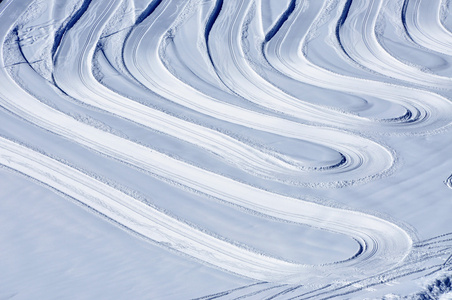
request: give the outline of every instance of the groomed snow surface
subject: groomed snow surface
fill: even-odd
[[[452,19],[449,0],[0,0],[0,243],[0,299],[428,299],[450,299],[452,286]]]

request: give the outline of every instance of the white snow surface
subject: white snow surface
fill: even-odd
[[[2,0],[0,4],[0,299],[418,299],[449,299],[452,291],[452,29],[449,0],[26,0]]]

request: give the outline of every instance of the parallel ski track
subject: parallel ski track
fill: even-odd
[[[441,22],[439,17],[441,8],[442,1],[440,0],[431,1],[425,0],[405,0],[402,13],[402,21],[407,34],[414,42],[428,49],[448,55],[452,55],[452,33],[445,28]]]
[[[339,34],[342,47],[349,57],[359,64],[371,70],[389,77],[399,79],[418,86],[443,90],[450,90],[452,83],[452,78],[427,73],[417,68],[403,63],[392,56],[382,47],[377,38],[376,31],[377,19],[381,11],[386,0],[367,0],[365,1],[353,1],[348,13],[347,18],[344,23],[340,26],[338,34]],[[435,13],[438,6],[434,0],[434,9],[431,8],[432,1],[426,1],[428,4],[428,11]],[[423,9],[418,6],[418,11]],[[430,17],[424,22],[429,22]],[[404,25],[411,25],[411,22]],[[435,28],[431,28],[436,32]],[[450,38],[445,39],[450,41]],[[438,23],[438,16],[436,19]]]
[[[358,127],[365,131],[378,131],[387,133],[394,132],[402,133],[425,132],[450,124],[449,116],[452,110],[452,105],[449,100],[437,94],[425,91],[382,82],[341,75],[322,68],[309,61],[303,49],[306,45],[307,36],[316,20],[322,16],[323,10],[327,7],[327,2],[313,2],[304,10],[300,0],[291,13],[286,23],[279,28],[272,39],[263,44],[264,54],[269,64],[282,73],[293,79],[320,87],[362,96],[369,96],[379,98],[400,105],[406,109],[406,113],[398,118],[378,120],[373,120],[373,124],[369,125],[370,119],[363,123],[362,118],[357,120],[350,116],[348,123],[351,127]],[[341,28],[344,21],[339,18],[338,23],[338,36],[341,31],[350,32]],[[343,13],[342,17],[347,17],[348,13]],[[340,34],[339,41],[344,38]],[[380,51],[385,51],[379,46]],[[349,9],[347,5],[343,9]]]
[[[292,1],[280,20],[266,35],[263,31],[256,10],[258,6],[249,1],[231,2],[218,0],[214,7],[206,27],[207,52],[217,75],[223,84],[229,88],[232,93],[269,110],[280,113],[281,117],[292,116],[306,122],[320,123],[329,126],[353,130],[359,127],[362,132],[406,133],[425,132],[447,125],[450,121],[447,117],[452,111],[452,105],[448,100],[436,94],[395,85],[344,76],[323,69],[310,63],[301,51],[307,35],[316,19],[311,16],[319,17],[327,4],[320,1],[310,3],[304,11],[302,1]],[[261,63],[267,59],[273,66],[264,64],[263,68],[273,67],[291,78],[320,87],[362,96],[370,96],[380,98],[405,107],[405,113],[396,118],[380,120],[367,118],[308,103],[289,95],[265,80],[252,68],[252,64]],[[198,40],[182,37],[178,50],[183,53],[197,48]],[[183,20],[178,20],[177,24],[166,31],[171,33],[171,38],[166,37],[171,42],[173,37],[178,37],[178,27],[184,27]],[[148,87],[158,89],[158,83],[149,82]],[[162,32],[161,44],[165,44],[165,32]],[[199,74],[200,70],[190,69],[187,71]],[[419,101],[419,95],[430,101]],[[356,88],[357,83],[362,84],[358,92]],[[160,49],[161,55],[165,58],[166,53]],[[216,18],[215,26],[211,25],[213,18]],[[157,47],[157,45],[146,44],[147,47]],[[158,60],[156,48],[154,57]],[[156,65],[157,61],[152,61],[152,66]]]
[[[114,12],[120,1],[111,1],[103,3],[97,2],[78,23],[73,30],[68,32],[62,42],[55,67],[54,79],[59,88],[76,99],[80,99],[85,103],[158,131],[204,148],[216,154],[227,161],[254,174],[275,179],[282,175],[293,172],[294,176],[308,177],[302,173],[314,168],[301,161],[292,160],[282,155],[265,153],[221,133],[180,119],[126,98],[111,91],[95,80],[92,71],[92,57],[102,30],[102,26]],[[86,39],[85,48],[73,55],[66,55],[74,46],[73,41],[79,42],[82,36]],[[105,18],[90,18],[89,13],[95,14],[103,11],[95,6],[107,4]],[[79,76],[73,77],[73,68],[77,68]],[[93,26],[98,26],[99,30],[92,30]],[[95,37],[91,36],[95,32]]]
[[[299,265],[256,254],[211,237],[200,239],[188,236],[200,233],[193,229],[168,229],[169,226],[176,226],[177,221],[163,215],[156,216],[156,211],[144,216],[138,212],[145,210],[140,203],[138,207],[133,207],[132,201],[117,203],[124,195],[111,195],[115,191],[106,186],[98,189],[99,182],[88,183],[89,178],[41,155],[7,141],[2,141],[2,164],[27,175],[71,196],[128,228],[153,240],[166,243],[169,247],[225,270],[259,280],[287,282],[305,282],[322,280],[324,272],[337,272],[338,278],[347,273],[352,277],[356,276],[356,269],[361,265],[367,267],[361,271],[374,273],[376,269],[383,270],[402,260],[411,249],[411,240],[407,233],[398,227],[382,219],[360,213],[333,208],[282,196],[261,190],[187,164],[130,141],[81,123],[66,115],[42,103],[27,93],[14,81],[3,67],[0,74],[3,83],[8,83],[9,88],[1,91],[1,105],[7,110],[36,125],[95,151],[156,175],[165,180],[191,189],[212,197],[276,218],[322,228],[354,238],[360,245],[361,250],[351,259],[334,265],[312,266]],[[8,25],[1,28],[3,43],[8,32],[12,29],[17,18],[27,5],[16,1],[10,1],[3,4],[1,15],[3,22]],[[154,229],[146,232],[142,228],[143,224]],[[106,211],[101,207],[116,207]],[[151,223],[161,217],[157,225]],[[97,10],[98,6],[94,5],[89,7]],[[60,49],[58,55],[65,52]],[[4,61],[2,52],[0,61]],[[100,5],[106,2],[96,2]],[[13,101],[18,98],[22,101]]]
[[[178,90],[177,98],[187,102],[196,99],[196,104],[203,98],[211,103],[211,107],[217,114],[221,111],[228,114],[227,121],[270,132],[319,144],[337,150],[345,159],[332,165],[310,166],[302,161],[298,161],[282,155],[265,153],[218,132],[174,117],[121,96],[108,89],[96,81],[91,71],[93,54],[104,25],[113,14],[120,1],[94,2],[92,6],[63,38],[56,59],[54,79],[59,88],[76,99],[90,105],[193,144],[198,145],[218,155],[230,163],[254,174],[275,180],[286,178],[285,182],[299,184],[311,182],[315,183],[325,179],[335,183],[344,179],[344,172],[350,175],[350,181],[375,175],[378,168],[383,170],[390,167],[391,159],[380,146],[370,141],[338,131],[307,126],[260,114],[250,111],[213,102],[211,97],[205,96],[177,81],[165,79],[166,69],[158,68],[162,63],[149,65],[139,62],[140,66],[144,66],[158,74],[152,80],[162,80],[169,90]],[[378,161],[379,166],[367,168],[372,174],[362,174],[359,166],[365,162],[369,162],[372,155],[379,155],[382,159]],[[168,7],[181,9],[185,6],[166,3]],[[156,91],[169,99],[175,98],[162,91]],[[314,170],[322,171],[320,176],[312,175]],[[149,32],[156,36],[156,32],[151,25]],[[170,18],[157,18],[156,20],[172,21]],[[79,43],[84,46],[79,50],[75,43]],[[329,138],[333,133],[336,137],[333,141]],[[271,127],[263,124],[276,124]],[[369,149],[364,152],[363,148]]]
[[[452,233],[447,233],[442,235],[421,241],[414,244],[415,249],[405,262],[392,269],[374,276],[355,281],[344,280],[314,287],[308,287],[290,284],[283,286],[265,282],[259,284],[260,289],[256,290],[253,286],[248,286],[203,297],[202,299],[255,299],[254,296],[275,289],[279,290],[274,293],[267,294],[267,299],[313,299],[354,298],[354,293],[383,284],[390,283],[406,276],[414,276],[414,278],[421,278],[433,274],[441,274],[440,271],[452,271],[451,264],[452,260],[450,254],[452,247],[450,236]],[[438,263],[438,257],[448,257],[444,262]],[[433,251],[432,244],[436,245]],[[281,293],[284,293],[281,298]]]
[[[185,1],[164,2],[155,10],[155,18],[148,18],[134,28],[128,37],[124,46],[124,58],[126,66],[134,78],[154,92],[171,101],[209,116],[228,122],[262,131],[276,134],[281,136],[308,141],[334,149],[344,156],[346,164],[341,164],[340,169],[344,168],[348,172],[341,172],[341,176],[345,181],[368,177],[369,175],[359,174],[358,166],[365,163],[366,169],[374,173],[379,173],[383,169],[388,169],[390,163],[388,155],[379,145],[355,135],[351,135],[338,130],[306,125],[284,119],[263,114],[219,101],[211,96],[203,94],[197,90],[185,84],[176,78],[166,69],[159,56],[159,47],[162,37],[183,9]],[[380,156],[382,160],[369,159],[368,155],[372,156],[376,155]],[[329,178],[326,173],[324,178]],[[334,167],[330,171],[335,172]]]
[[[449,187],[451,190],[452,188],[452,175],[450,175],[444,182],[448,188]]]
[[[210,299],[232,296],[239,291],[238,299],[266,294],[268,299],[293,297],[299,299],[342,296],[407,275],[426,271],[413,266],[420,255],[409,255],[414,251],[435,258],[449,250],[448,240],[434,240],[437,252],[427,252],[430,242],[416,244],[413,251],[412,239],[400,226],[368,214],[326,206],[265,191],[189,164],[129,140],[82,123],[38,100],[38,96],[66,99],[55,91],[55,87],[77,100],[96,108],[216,153],[219,158],[254,175],[291,184],[319,184],[364,181],[380,177],[392,167],[394,160],[392,153],[380,144],[344,129],[360,132],[379,131],[384,133],[435,130],[449,124],[452,106],[448,100],[431,92],[340,75],[323,69],[309,62],[301,50],[311,26],[321,14],[326,5],[316,0],[307,7],[314,19],[306,21],[300,1],[292,1],[275,26],[267,34],[254,25],[253,11],[257,2],[216,0],[203,31],[198,34],[205,39],[207,55],[219,79],[235,96],[244,98],[268,110],[267,114],[220,101],[206,91],[196,89],[171,73],[162,62],[162,46],[170,33],[178,33],[174,24],[183,21],[189,4],[201,2],[180,0],[168,1],[152,1],[139,16],[124,40],[122,57],[127,73],[139,84],[168,100],[205,115],[234,124],[281,136],[310,142],[330,148],[340,153],[343,159],[334,165],[314,165],[254,147],[217,131],[175,117],[122,96],[99,83],[92,73],[92,59],[105,27],[122,1],[86,0],[68,23],[56,32],[51,54],[54,65],[53,82],[49,82],[33,71],[30,65],[6,67],[4,47],[8,33],[16,33],[17,22],[30,3],[17,0],[6,0],[0,3],[0,38],[2,45],[0,56],[0,106],[23,120],[96,152],[150,174],[167,183],[270,217],[323,229],[354,239],[361,249],[347,260],[319,265],[303,265],[256,253],[207,234],[65,164],[0,136],[0,165],[16,171],[80,202],[116,224],[155,242],[219,269],[264,282],[204,297]],[[338,21],[337,32],[341,49],[357,63],[389,77],[404,80],[416,86],[430,85],[439,89],[448,89],[452,79],[425,73],[403,64],[384,51],[375,35],[375,23],[384,1],[368,1],[366,7],[345,2],[343,19]],[[331,110],[307,103],[285,93],[257,74],[246,59],[245,52],[264,59],[276,70],[299,81],[342,92],[374,96],[403,105],[408,113],[394,120],[372,120]],[[438,22],[438,14],[425,16],[425,23],[416,23],[421,8],[427,1],[418,0],[412,4],[406,3],[403,18],[406,31],[415,42],[448,55],[444,42],[431,40],[438,31],[446,38],[447,32],[438,26],[424,32],[424,26]],[[23,87],[15,77],[25,72],[34,82]],[[246,34],[254,34],[259,42],[254,50],[246,42]],[[450,258],[441,266],[435,265],[428,267],[429,271],[449,267]],[[297,291],[304,286],[317,287],[308,292]],[[28,63],[17,42],[17,53]],[[452,189],[452,175],[445,183]],[[300,123],[284,116],[289,114]],[[355,42],[362,46],[351,47]]]
[[[254,253],[208,235],[177,220],[131,197],[64,164],[0,137],[0,164],[17,171],[43,183],[64,194],[73,198],[111,220],[130,230],[165,246],[215,266],[237,274],[260,280],[271,280],[293,282],[304,281],[308,274],[312,275],[320,269],[327,270],[333,266],[307,266],[290,263]],[[387,243],[378,244],[383,236],[383,231],[377,239],[367,234],[364,229],[360,243],[364,246],[373,248],[368,255],[364,254],[364,261],[368,260],[379,251],[378,247]],[[367,222],[370,217],[343,211],[344,216],[350,213],[357,222]],[[293,220],[306,218],[293,212],[284,218]],[[302,210],[310,210],[308,203],[299,202],[294,205]],[[319,223],[319,216],[310,215],[307,223]],[[393,240],[390,250],[386,245],[384,252],[392,252],[395,248],[397,241]],[[385,223],[388,230],[392,228],[391,224],[374,218],[375,225],[380,222]],[[269,214],[289,214],[282,211],[278,212],[272,208]],[[346,225],[345,231],[354,230],[351,223]],[[339,226],[343,220],[336,220],[331,226]],[[261,211],[270,209],[261,205]],[[317,276],[321,279],[322,270]],[[403,231],[399,230],[402,235],[396,238],[403,237]],[[321,211],[315,214],[320,215]],[[352,266],[357,262],[353,261]]]

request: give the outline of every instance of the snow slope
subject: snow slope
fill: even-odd
[[[447,44],[452,42],[452,35],[447,26],[449,10],[448,1],[394,0],[357,1],[347,0],[137,0],[31,1],[5,0],[0,3],[0,119],[0,220],[3,230],[0,237],[1,298],[28,299],[32,297],[46,298],[229,299],[282,299],[377,298],[427,295],[433,286],[437,296],[450,291],[446,284],[452,275],[451,214],[452,208],[451,59]]]

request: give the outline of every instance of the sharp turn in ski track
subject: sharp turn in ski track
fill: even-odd
[[[452,79],[404,63],[380,44],[377,32],[383,22],[399,22],[411,46],[448,57],[452,35],[441,23],[442,1],[407,0],[399,2],[400,14],[385,9],[386,1],[286,0],[276,4],[268,0],[189,0],[93,0],[60,2],[49,0],[22,1],[5,0],[0,3],[0,111],[10,123],[32,129],[23,136],[6,126],[0,131],[0,165],[81,204],[106,221],[185,258],[243,279],[243,286],[205,296],[198,299],[230,298],[301,299],[343,297],[363,297],[367,292],[384,290],[389,283],[431,276],[450,271],[450,250],[448,233],[424,240],[418,238],[415,227],[391,215],[391,208],[380,212],[357,205],[361,187],[386,181],[403,171],[405,158],[392,149],[391,140],[398,148],[397,137],[425,139],[450,134],[452,106],[448,96]],[[27,137],[46,134],[120,166],[120,171],[133,170],[169,186],[179,202],[194,196],[207,203],[277,222],[297,225],[304,232],[315,231],[333,234],[339,246],[351,240],[356,246],[345,249],[346,257],[331,261],[326,247],[312,262],[307,258],[300,261],[228,239],[195,223],[204,217],[187,213],[189,221],[151,202],[164,195],[155,194],[139,197],[111,183],[121,178],[114,172],[107,178],[94,175],[101,166],[95,162],[88,169],[52,153],[56,147],[49,141],[34,145]],[[326,68],[310,57],[315,37],[326,36],[330,41],[324,53],[335,53],[337,65]],[[303,145],[302,155],[290,148],[291,144]],[[316,239],[304,243],[321,245],[322,233]],[[67,149],[70,157],[77,157],[77,150]],[[358,110],[347,101],[362,103]],[[443,182],[451,189],[452,176]],[[6,294],[21,293],[6,288]],[[351,71],[342,74],[340,65]],[[379,198],[381,204],[391,199]]]

